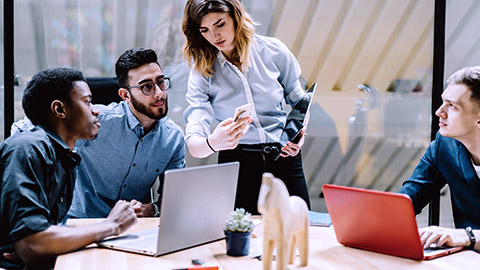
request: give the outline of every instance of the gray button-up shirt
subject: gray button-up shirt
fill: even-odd
[[[278,39],[256,35],[254,41],[250,46],[250,63],[248,69],[242,73],[238,68],[226,60],[221,52],[217,53],[217,58],[213,68],[214,72],[213,77],[206,77],[194,71],[190,73],[188,85],[187,98],[189,105],[184,114],[186,125],[186,140],[193,135],[204,137],[210,135],[210,126],[214,118],[220,122],[234,115],[235,108],[246,103],[252,103],[253,107],[251,115],[253,121],[247,134],[240,140],[240,144],[253,144],[273,142],[279,142],[282,131],[285,125],[286,113],[282,107],[282,100],[293,106],[302,98],[305,93],[300,84],[299,79],[301,71],[297,60],[285,45]]]

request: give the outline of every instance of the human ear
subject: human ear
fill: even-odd
[[[480,114],[477,114],[477,119],[475,123],[475,126],[478,128],[476,129],[480,129]]]
[[[128,102],[130,99],[130,91],[129,93],[128,89],[124,88],[120,88],[118,91],[119,96],[125,101]]]
[[[65,119],[67,115],[65,106],[63,102],[58,100],[54,100],[51,104],[51,110],[53,114],[57,117],[61,119]]]

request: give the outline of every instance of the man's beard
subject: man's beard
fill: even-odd
[[[137,111],[143,114],[152,119],[156,119],[157,120],[163,118],[167,115],[168,111],[168,97],[165,97],[164,102],[164,110],[163,108],[159,108],[157,109],[159,113],[157,115],[154,110],[153,112],[152,110],[148,110],[146,106],[140,102],[132,95],[131,96],[132,104],[136,111]]]

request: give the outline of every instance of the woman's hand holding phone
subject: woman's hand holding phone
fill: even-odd
[[[246,103],[248,104],[245,104],[236,108],[235,110],[234,117],[234,122],[238,122],[242,118],[250,116],[252,105],[251,103]]]
[[[249,103],[244,105],[240,106],[235,109],[235,113],[233,118],[229,118],[221,122],[214,131],[209,137],[209,142],[216,151],[222,150],[233,149],[237,146],[239,141],[248,131],[250,126],[249,125],[253,120],[250,116],[252,105]]]

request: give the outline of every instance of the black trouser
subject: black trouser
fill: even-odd
[[[231,150],[219,151],[218,163],[225,163],[235,161],[240,161],[240,169],[235,204],[235,208],[243,208],[253,214],[258,214],[257,208],[257,204],[263,172],[271,172],[275,177],[281,179],[285,184],[290,195],[295,195],[300,197],[305,200],[310,210],[310,205],[309,196],[302,165],[301,152],[296,156],[285,158],[281,157],[276,161],[273,160],[274,153],[268,150],[264,151],[266,145],[240,145],[235,149]]]

